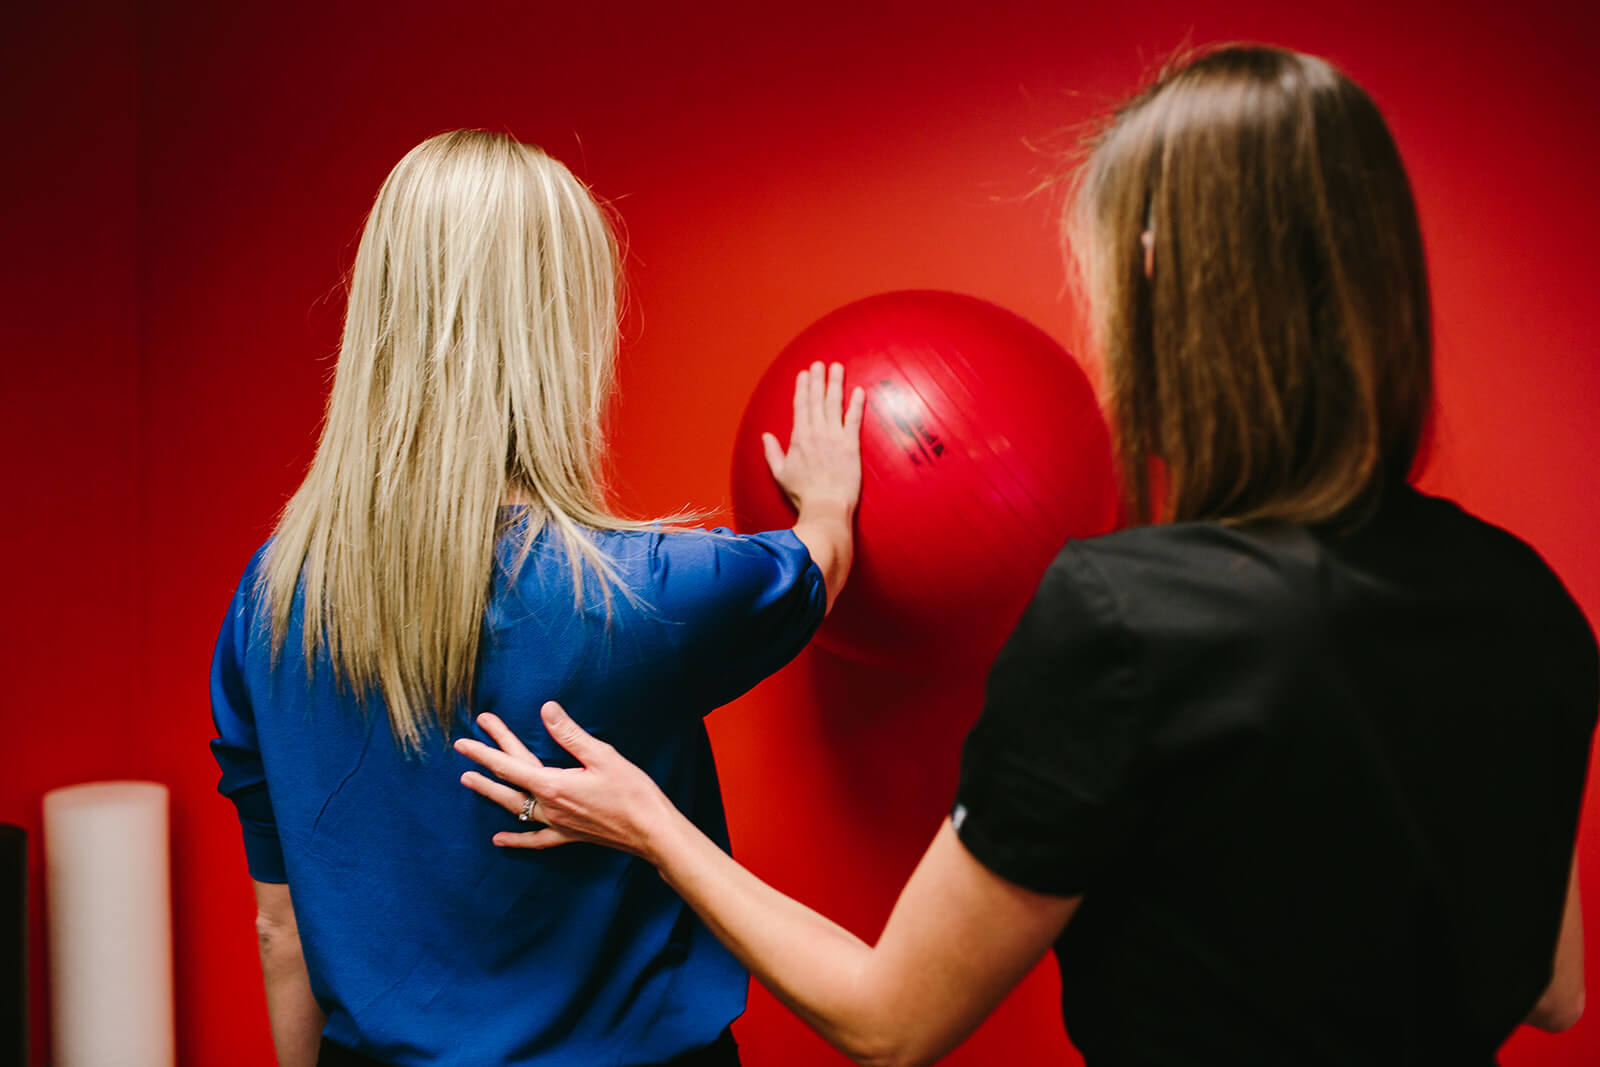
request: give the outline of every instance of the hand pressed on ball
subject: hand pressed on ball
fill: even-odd
[[[831,651],[872,665],[921,673],[934,669],[972,673],[986,669],[1064,542],[1105,533],[1118,522],[1120,490],[1108,432],[1094,390],[1073,357],[1045,331],[997,305],[962,294],[932,291],[880,293],[838,308],[806,328],[780,352],[753,390],[736,434],[731,497],[739,530],[771,530],[789,521],[788,472],[773,462],[775,450],[767,432],[788,417],[798,375],[815,388],[818,365],[842,365],[846,383],[866,390],[858,440],[852,441],[862,465],[861,493],[853,524],[856,541],[852,585],[816,636]]]
[[[861,484],[860,449],[860,426],[865,403],[865,391],[857,386],[851,393],[848,410],[844,408],[843,365],[836,362],[826,369],[819,360],[797,374],[794,395],[794,423],[787,452],[771,432],[761,433],[765,456],[773,476],[797,510],[803,513],[808,505],[839,504],[852,515],[859,500]]]

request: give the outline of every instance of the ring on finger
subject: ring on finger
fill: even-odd
[[[532,821],[532,816],[534,807],[537,803],[537,798],[530,794],[525,797],[520,812],[517,817],[519,821],[524,822]]]

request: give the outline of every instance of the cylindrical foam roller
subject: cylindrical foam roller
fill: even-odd
[[[22,1064],[28,1063],[27,859],[27,835],[21,827],[9,824],[0,824],[0,1062]]]
[[[149,782],[101,782],[49,791],[43,800],[53,1050],[55,1067],[171,1067],[174,1061],[172,962],[168,821],[169,804],[167,787]]]

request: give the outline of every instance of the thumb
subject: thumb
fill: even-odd
[[[781,470],[785,460],[785,454],[776,437],[769,432],[763,432],[762,441],[766,460],[774,477],[781,480]]]
[[[605,743],[598,740],[581,728],[556,701],[548,701],[541,707],[541,717],[550,736],[565,750],[586,767],[603,752]]]

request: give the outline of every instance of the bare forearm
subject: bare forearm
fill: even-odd
[[[317,1060],[321,1034],[326,1018],[313,997],[297,931],[258,927],[259,948],[273,1042],[280,1067],[314,1067]]]
[[[827,592],[827,603],[829,611],[848,577],[853,560],[853,513],[844,502],[822,501],[802,504],[793,532],[805,546],[822,574]]]
[[[582,763],[579,769],[546,768],[496,716],[485,713],[476,720],[501,749],[469,738],[457,739],[455,748],[519,789],[470,771],[462,783],[512,812],[525,811],[529,794],[535,797],[545,829],[495,835],[498,846],[543,849],[583,840],[624,850],[651,863],[756,978],[828,1041],[860,1063],[891,1065],[929,1064],[964,1039],[1048,949],[1075,911],[1080,898],[1046,896],[1011,884],[979,863],[962,844],[949,820],[944,821],[896,903],[880,938],[871,946],[821,915],[778,892],[741,867],[677,810],[651,779],[608,744],[585,733],[557,703],[547,702],[540,714],[552,738]]]
[[[838,1049],[859,1062],[870,1062],[883,1036],[882,1008],[866,983],[874,949],[846,929],[769,886],[736,862],[675,810],[657,837],[653,857],[662,875],[744,965],[777,998]]]

